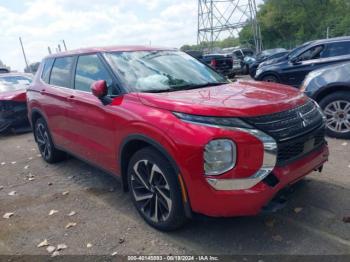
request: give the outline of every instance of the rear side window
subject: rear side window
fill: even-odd
[[[96,54],[92,55],[88,55],[80,56],[77,63],[75,79],[75,89],[90,92],[91,90],[91,85],[94,81],[101,80],[105,80],[107,83],[109,94],[112,94],[112,79],[109,74],[107,70],[102,63],[98,56]]]
[[[71,87],[70,82],[71,82],[70,75],[71,69],[74,61],[74,57],[63,57],[59,58],[56,58],[51,72],[50,80],[50,84],[58,86],[70,88]]]
[[[42,80],[46,83],[49,83],[50,75],[50,74],[54,60],[53,58],[49,58],[44,61],[44,67],[42,73],[42,77],[41,75]]]
[[[329,44],[323,55],[323,57],[332,57],[336,56],[349,55],[350,53],[350,42],[337,42],[339,43],[335,43]]]

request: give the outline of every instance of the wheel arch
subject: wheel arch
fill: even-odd
[[[280,83],[281,79],[281,78],[279,74],[273,71],[269,71],[265,72],[259,76],[258,80],[262,81],[263,78],[267,76],[271,75],[277,78]]]
[[[338,92],[350,92],[350,84],[339,83],[335,84],[329,85],[321,89],[314,95],[314,99],[318,102],[319,102],[327,96],[333,93]]]
[[[119,154],[119,163],[122,181],[124,191],[128,191],[127,175],[128,163],[129,163],[128,159],[130,159],[132,155],[142,148],[150,146],[156,150],[160,153],[165,156],[165,157],[169,162],[174,170],[176,174],[179,174],[179,169],[177,164],[165,148],[157,141],[147,136],[140,134],[133,134],[124,139],[120,147]]]
[[[45,115],[38,109],[32,109],[31,112],[30,118],[29,118],[33,131],[35,141],[36,141],[35,128],[35,123],[39,118],[43,118],[46,122],[47,124],[47,121]]]

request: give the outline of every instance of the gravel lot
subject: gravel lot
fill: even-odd
[[[39,243],[46,239],[50,245],[66,244],[67,248],[61,251],[60,254],[120,254],[294,254],[350,254],[350,224],[343,222],[343,217],[350,217],[350,141],[329,139],[331,154],[330,161],[326,165],[322,174],[315,172],[302,182],[295,186],[285,208],[276,213],[251,217],[224,219],[198,219],[190,223],[182,230],[171,233],[158,232],[144,223],[133,207],[128,194],[123,193],[118,180],[74,158],[55,165],[48,165],[39,156],[32,134],[0,136],[0,254],[12,255],[35,254],[48,254],[45,247],[36,247]],[[8,212],[14,213],[8,220],[2,217]],[[73,223],[70,228],[65,228],[69,223]],[[68,216],[74,210],[74,215]],[[55,214],[49,215],[50,211]]]

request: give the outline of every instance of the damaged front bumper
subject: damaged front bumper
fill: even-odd
[[[4,132],[11,128],[18,128],[25,127],[29,126],[29,123],[27,115],[27,109],[26,102],[8,101],[0,101],[0,132]]]

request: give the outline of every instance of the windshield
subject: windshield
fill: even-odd
[[[130,52],[120,52],[106,53],[105,56],[111,65],[114,71],[117,72],[123,83],[130,91],[141,92],[159,92],[172,91],[202,87],[208,85],[227,83],[227,80],[209,67],[201,63],[192,57],[180,51],[134,51]]]
[[[264,57],[271,56],[278,53],[284,52],[287,50],[283,48],[277,48],[275,49],[270,49],[262,51],[259,55],[258,53],[258,57]]]
[[[20,90],[26,89],[27,87],[31,82],[32,81],[31,78],[23,76],[1,76],[0,79],[0,92],[6,92]]]

